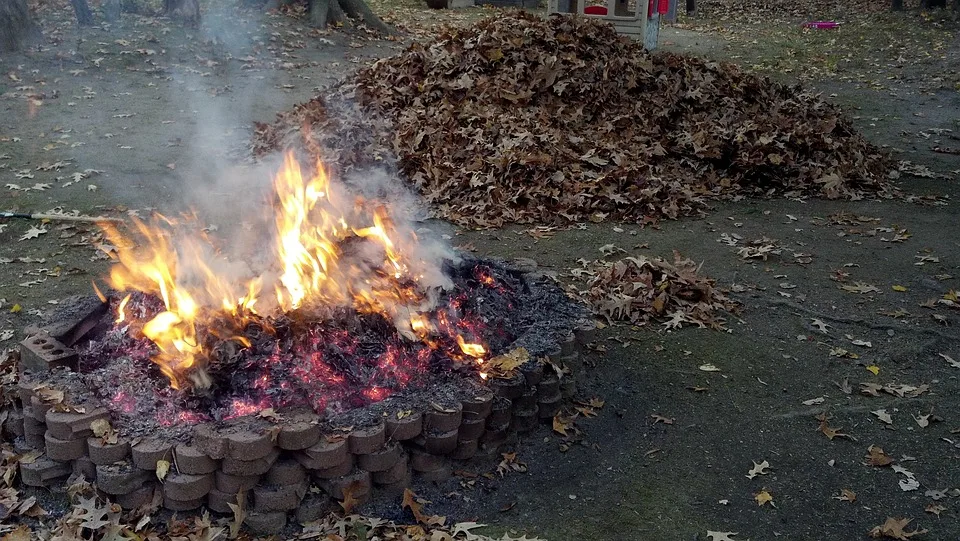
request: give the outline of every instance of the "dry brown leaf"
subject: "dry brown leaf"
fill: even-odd
[[[903,541],[915,536],[927,533],[927,529],[916,529],[909,532],[904,530],[913,519],[905,518],[896,519],[889,516],[882,525],[874,527],[868,534],[874,538],[889,538]]]
[[[872,445],[868,449],[868,454],[864,457],[867,461],[868,465],[880,467],[888,466],[894,462],[894,459],[885,453],[882,448]]]

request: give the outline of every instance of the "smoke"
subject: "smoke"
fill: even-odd
[[[269,156],[251,164],[248,153],[251,119],[266,120],[284,106],[277,71],[264,71],[260,76],[247,73],[228,60],[261,45],[262,27],[253,20],[254,32],[248,32],[234,19],[207,13],[199,39],[209,43],[208,72],[198,72],[189,66],[174,66],[169,101],[192,113],[192,123],[181,131],[175,174],[180,180],[175,196],[156,209],[173,219],[154,223],[172,241],[175,285],[189,290],[190,296],[210,311],[223,308],[224,298],[245,296],[252,281],[258,284],[256,311],[264,314],[300,306],[290,285],[291,258],[296,259],[305,281],[323,282],[308,293],[306,301],[319,305],[356,306],[357,298],[376,299],[375,306],[363,305],[393,319],[399,329],[409,336],[411,315],[434,308],[440,291],[453,287],[443,270],[446,262],[458,259],[454,251],[441,238],[417,234],[419,221],[426,213],[419,198],[388,168],[349,171],[343,178],[330,178],[326,196],[307,209],[304,222],[295,226],[302,239],[302,246],[282,247],[280,219],[281,197],[274,182],[284,162],[284,155]],[[299,164],[306,183],[317,169],[312,157],[302,156]],[[420,294],[412,297],[401,291],[394,299],[386,292],[412,282]],[[281,259],[282,248],[304,251]],[[399,254],[400,266],[388,255],[391,248]],[[319,239],[333,241],[333,247],[318,247]],[[385,235],[370,230],[382,226]]]

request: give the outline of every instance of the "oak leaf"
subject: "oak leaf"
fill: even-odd
[[[896,519],[889,516],[882,525],[874,527],[869,533],[870,537],[877,538],[889,538],[903,541],[915,536],[927,533],[927,529],[918,529],[908,532],[905,529],[913,519],[905,518]]]
[[[423,512],[423,507],[425,503],[431,503],[427,501],[419,499],[414,492],[408,488],[404,490],[401,508],[409,508],[415,519],[426,526],[441,526],[445,523],[446,517],[428,515]]]
[[[872,445],[868,449],[868,454],[863,458],[867,459],[867,464],[873,466],[882,467],[887,466],[893,463],[894,459],[885,453],[882,448]]]
[[[764,487],[760,492],[754,494],[754,498],[757,502],[760,507],[768,503],[773,507],[777,507],[773,501],[773,497]]]
[[[752,479],[760,475],[765,475],[771,472],[767,470],[771,467],[766,459],[760,463],[753,461],[753,468],[751,468],[746,476],[747,478]]]
[[[353,510],[361,501],[355,496],[360,493],[363,488],[362,483],[358,480],[350,483],[343,487],[343,500],[338,502],[346,515],[351,514]]]

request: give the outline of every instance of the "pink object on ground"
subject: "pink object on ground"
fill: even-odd
[[[803,27],[807,28],[820,29],[834,29],[839,27],[840,23],[833,21],[817,21],[813,22],[809,22],[803,23]]]

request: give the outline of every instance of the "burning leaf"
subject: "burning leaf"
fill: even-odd
[[[856,493],[849,489],[843,488],[839,495],[832,498],[852,503],[856,501]]]
[[[170,465],[171,465],[169,461],[161,459],[157,461],[156,465],[156,469],[155,473],[157,478],[161,481],[163,481],[167,475],[169,471]]]
[[[766,459],[760,463],[753,462],[754,466],[751,468],[746,476],[747,478],[752,479],[760,475],[766,475],[770,473],[767,469],[771,467]]]
[[[777,507],[773,501],[773,496],[764,488],[758,493],[754,494],[754,498],[757,502],[760,507],[768,503],[773,507]]]
[[[410,509],[416,521],[427,526],[441,526],[445,523],[446,517],[426,515],[423,511],[423,507],[428,501],[419,499],[414,492],[407,488],[404,491],[401,507]]]
[[[868,449],[868,455],[865,456],[868,465],[880,467],[888,466],[894,462],[894,459],[885,453],[882,448],[872,445]]]
[[[913,519],[905,518],[896,519],[889,516],[882,525],[874,527],[868,534],[874,538],[888,538],[902,541],[921,534],[927,533],[926,529],[918,529],[908,532],[905,529]]]

